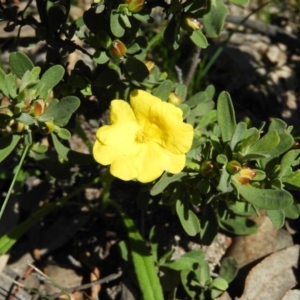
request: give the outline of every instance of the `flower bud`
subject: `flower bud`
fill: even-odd
[[[114,40],[110,46],[109,49],[110,55],[115,58],[119,58],[123,57],[126,53],[127,52],[127,48],[124,43],[119,40]]]
[[[155,63],[151,61],[145,61],[144,63],[146,66],[150,74],[153,72],[155,65]]]
[[[55,129],[55,125],[52,121],[48,121],[44,123],[43,124],[40,128],[41,128],[42,133],[47,134],[48,134],[52,133]]]
[[[11,129],[15,132],[19,132],[19,133],[25,130],[25,124],[20,122],[14,122],[11,127],[13,128]]]
[[[238,181],[243,184],[248,183],[256,176],[256,172],[250,168],[248,167],[243,167],[239,173],[239,176],[237,178]]]
[[[182,103],[182,101],[181,97],[177,94],[174,93],[170,93],[168,98],[168,102],[175,105],[178,105]]]
[[[203,177],[210,178],[214,177],[216,175],[214,163],[211,161],[204,161],[201,165],[200,171]]]
[[[33,113],[32,111],[33,116],[37,117],[38,116],[42,115],[44,113],[46,106],[46,104],[44,100],[43,99],[40,99],[36,100],[33,104]]]
[[[201,28],[201,24],[200,23],[196,18],[184,16],[181,21],[181,25],[182,29],[186,30],[187,31],[192,31],[199,30]]]
[[[142,10],[144,6],[145,2],[144,0],[125,0],[125,3],[128,4],[128,10],[133,13],[136,13]]]
[[[233,160],[229,162],[228,162],[226,166],[226,168],[227,172],[231,175],[233,175],[237,173],[241,170],[241,165],[238,161],[234,160]]]

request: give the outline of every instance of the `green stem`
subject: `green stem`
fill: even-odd
[[[14,176],[8,191],[4,201],[1,208],[0,215],[0,221],[1,219],[3,214],[6,206],[10,197],[11,194],[17,178],[24,161],[25,158],[27,154],[30,147],[30,145],[27,145],[24,149],[20,160],[15,172]]]

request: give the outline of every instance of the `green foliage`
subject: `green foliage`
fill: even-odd
[[[5,31],[9,32],[18,27],[21,31],[24,25],[34,27],[36,34],[34,41],[45,41],[47,62],[36,64],[23,52],[11,52],[7,66],[0,67],[0,163],[12,157],[19,160],[20,169],[27,154],[36,164],[36,169],[42,169],[49,181],[71,180],[71,189],[75,184],[69,168],[76,166],[80,171],[73,177],[97,176],[104,173],[104,168],[96,165],[91,154],[80,153],[71,149],[67,141],[76,133],[87,141],[84,131],[74,125],[81,116],[90,124],[98,124],[98,106],[103,114],[113,99],[123,99],[128,101],[130,92],[136,88],[146,90],[154,95],[179,107],[186,122],[194,127],[194,137],[192,146],[186,157],[185,169],[180,173],[172,175],[166,172],[154,182],[143,186],[144,200],[143,209],[157,205],[170,209],[187,235],[195,237],[203,244],[211,244],[220,230],[237,235],[253,234],[257,229],[257,224],[248,218],[263,209],[276,227],[282,227],[286,218],[297,219],[300,213],[300,205],[291,192],[300,190],[300,151],[297,143],[300,134],[280,119],[274,119],[268,127],[264,124],[259,128],[251,127],[247,122],[237,122],[234,107],[230,96],[226,90],[217,95],[213,85],[208,86],[192,95],[191,87],[176,81],[173,73],[168,76],[180,54],[168,51],[179,49],[186,40],[196,48],[209,48],[209,38],[215,38],[221,33],[228,10],[223,0],[153,1],[136,0],[120,2],[101,0],[95,1],[78,19],[70,15],[70,1],[36,1],[36,10],[33,14],[27,5],[24,9],[0,4],[0,20],[6,24]],[[122,258],[132,263],[142,299],[163,299],[181,285],[187,297],[199,299],[216,298],[226,289],[237,273],[237,262],[229,257],[222,260],[218,275],[212,276],[203,251],[190,251],[175,260],[172,249],[167,248],[163,228],[156,226],[151,229],[149,240],[150,252],[132,219],[110,199],[109,191],[112,178],[102,175],[101,180],[103,191],[102,199],[103,211],[111,203],[118,211],[128,233],[128,241],[120,244]],[[21,236],[50,212],[84,190],[84,185],[68,195],[37,210],[25,221],[0,238],[0,253],[6,253]],[[68,69],[64,59],[77,49],[86,59],[78,60],[73,67]],[[158,28],[150,14],[152,9],[163,4],[163,19]],[[169,69],[160,69],[155,63],[148,60],[155,56],[155,52],[163,53],[162,64]],[[236,5],[247,5],[248,0],[229,0]],[[18,175],[8,176],[13,179],[11,187],[7,194],[7,201]],[[157,52],[154,48],[162,37],[164,43]],[[1,209],[2,214],[6,205],[6,200]],[[25,150],[20,160],[20,150]],[[98,177],[91,182],[99,182]]]

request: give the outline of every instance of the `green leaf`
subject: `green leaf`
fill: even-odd
[[[163,192],[163,191],[167,186],[173,182],[179,181],[179,180],[185,176],[186,176],[186,173],[183,172],[173,175],[170,174],[165,172],[162,176],[156,183],[152,188],[149,193],[153,196],[157,195]]]
[[[248,153],[268,154],[270,153],[270,150],[274,149],[279,143],[280,142],[280,138],[276,130],[270,130],[259,140],[248,148]]]
[[[199,264],[199,262],[197,259],[190,257],[186,257],[182,256],[177,259],[170,262],[164,263],[163,266],[177,271],[186,270],[184,269],[190,270],[192,270],[196,267],[194,266]]]
[[[214,279],[211,284],[210,287],[213,287],[219,290],[224,291],[227,289],[228,289],[228,282],[224,279],[222,277],[218,277]]]
[[[118,37],[122,37],[123,36],[125,32],[125,28],[121,25],[120,12],[117,11],[117,10],[113,10],[111,11],[110,20],[110,27],[112,32],[114,36]]]
[[[297,203],[293,203],[293,204],[283,209],[285,214],[286,218],[295,219],[297,219],[299,217],[300,213],[300,205]]]
[[[117,204],[113,202],[114,207],[116,207],[122,217],[123,221],[128,233],[130,250],[133,263],[137,277],[138,283],[143,295],[143,300],[164,300],[162,288],[155,267],[153,259],[142,237],[136,227],[133,221]]]
[[[208,45],[209,45],[207,40],[205,36],[202,31],[202,30],[198,29],[200,30],[194,30],[192,34],[189,36],[191,40],[194,44],[200,48],[206,49]]]
[[[47,70],[42,76],[38,85],[39,90],[39,94],[42,98],[47,99],[51,91],[62,79],[64,75],[65,71],[65,69],[60,65],[55,65],[47,69]]]
[[[290,175],[292,172],[292,166],[294,166],[295,162],[299,164],[299,160],[300,150],[292,150],[288,152],[283,156],[283,157],[280,164],[280,172],[279,177],[281,178],[285,176]]]
[[[245,200],[259,208],[273,210],[285,208],[293,203],[293,198],[291,194],[284,190],[260,189],[245,185],[241,184],[238,182],[233,182],[238,192]]]
[[[80,104],[80,100],[77,97],[73,96],[69,96],[62,98],[60,101],[53,99],[51,103],[44,114],[41,115],[38,119],[38,121],[43,122],[50,121],[48,120],[53,120],[56,125],[61,126],[65,126],[69,120],[72,114],[76,111]]]
[[[21,135],[13,134],[12,134],[0,138],[0,162],[2,162],[14,149],[17,145],[21,138]]]
[[[71,136],[71,133],[69,132],[70,131],[64,128],[60,128],[58,132],[57,133],[57,134],[60,138],[64,140],[68,140]]]
[[[223,142],[227,142],[231,140],[235,131],[236,127],[236,123],[235,114],[232,102],[230,96],[227,92],[221,92],[218,98],[217,107],[217,113],[218,123],[220,128],[223,141]]]
[[[35,118],[34,118],[28,114],[26,113],[22,113],[15,119],[26,125],[31,125],[36,123],[36,122]]]
[[[27,55],[21,52],[14,52],[10,54],[9,61],[10,66],[12,70],[17,76],[17,77],[21,79],[25,73],[27,71],[31,71],[34,67],[34,65]]]
[[[182,226],[186,233],[191,236],[195,236],[200,230],[200,225],[198,217],[194,214],[194,212],[190,210],[186,204],[182,201],[178,199],[176,202],[176,211]]]
[[[0,68],[0,90],[2,93],[3,94],[7,96],[8,96],[8,91],[5,83],[5,79],[6,75],[4,71]]]
[[[145,64],[141,61],[133,57],[128,57],[125,62],[124,64],[126,71],[130,77],[131,80],[134,80],[138,82],[141,82],[147,78],[149,74],[149,72]]]
[[[117,71],[113,69],[109,68],[107,68],[93,81],[92,85],[98,87],[107,87],[113,85],[118,79],[119,81],[119,75]]]
[[[189,115],[190,111],[190,110],[189,106],[183,103],[181,104],[177,107],[181,109],[183,113],[182,118],[183,120]]]
[[[221,266],[219,271],[219,275],[224,279],[225,279],[227,283],[230,283],[236,276],[238,272],[238,262],[232,257],[225,257],[221,262]]]
[[[283,227],[285,220],[285,214],[283,210],[279,209],[280,210],[267,210],[267,214],[270,219],[274,225],[278,228],[279,228]]]
[[[287,188],[293,190],[299,191],[300,189],[300,171],[299,169],[294,172],[288,175],[289,176],[282,177],[282,181],[286,187]]]
[[[207,100],[210,100],[210,98],[205,91],[203,91],[195,94],[186,101],[185,103],[191,107],[196,106],[203,102]]]
[[[14,74],[10,73],[11,74],[6,75],[5,80],[5,84],[8,92],[8,96],[10,96],[12,98],[16,98],[17,96],[17,85],[16,76]]]
[[[157,97],[164,101],[167,101],[169,96],[173,88],[173,82],[170,80],[165,80],[157,87],[152,90],[152,94]]]
[[[257,226],[255,222],[247,218],[240,216],[235,216],[235,217],[228,219],[224,220],[220,219],[219,224],[220,228],[231,233],[233,233],[236,235],[248,235],[257,232]]]
[[[239,122],[241,123],[238,123],[235,130],[232,138],[230,144],[230,148],[231,146],[232,151],[234,151],[235,146],[239,143],[242,136],[247,129],[247,124],[243,122]]]
[[[94,54],[93,55],[93,61],[94,61],[98,64],[103,64],[107,63],[110,59],[111,58],[107,55],[106,51],[104,51],[96,50]]]
[[[21,82],[20,86],[19,87],[19,93],[23,91],[24,89],[33,84],[39,83],[38,82],[35,78],[31,72],[32,71],[26,71],[23,76]]]
[[[207,36],[213,38],[217,37],[220,33],[223,28],[226,16],[228,12],[228,11],[222,0],[213,0],[215,1],[210,1],[211,5],[209,12],[203,16],[203,25]]]

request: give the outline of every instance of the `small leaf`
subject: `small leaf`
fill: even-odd
[[[282,181],[286,187],[287,188],[298,191],[300,190],[300,170],[296,170],[296,171],[288,175],[289,176],[282,177]]]
[[[236,276],[238,272],[238,262],[232,257],[225,257],[221,262],[221,266],[219,271],[219,275],[226,280],[227,283],[230,283]]]
[[[198,29],[200,30],[194,30],[192,34],[189,36],[191,40],[194,44],[200,48],[205,49],[209,45],[207,40],[205,36],[202,31],[202,30]]]
[[[17,85],[16,76],[14,74],[10,73],[11,74],[6,75],[5,80],[5,84],[7,89],[8,95],[9,96],[12,98],[16,98],[17,96]]]
[[[46,70],[47,71],[42,75],[39,85],[38,83],[39,92],[39,96],[40,94],[43,99],[48,98],[48,95],[53,88],[61,81],[64,75],[65,71],[65,69],[60,65],[55,65]]]
[[[280,142],[280,138],[276,130],[270,130],[259,140],[248,148],[248,153],[252,153],[269,154],[270,152],[270,150],[274,149],[279,143]]]
[[[117,10],[113,10],[111,11],[110,20],[110,27],[112,32],[114,36],[118,37],[122,37],[123,36],[125,32],[125,28],[121,25],[120,20],[120,14]]]
[[[72,114],[76,111],[80,104],[80,100],[77,97],[73,96],[69,96],[62,98],[59,102],[56,98],[56,103],[55,101],[53,105],[51,105],[54,100],[54,98],[44,114],[43,114],[37,119],[41,122],[44,122],[52,119],[56,125],[61,126],[65,126]]]
[[[185,176],[187,174],[182,172],[174,175],[169,174],[165,172],[162,176],[156,183],[152,188],[149,193],[153,196],[157,195],[163,192],[163,191],[167,186],[173,182],[179,181],[179,180]]]
[[[278,228],[279,228],[283,227],[285,220],[285,214],[283,210],[279,209],[280,210],[267,210],[267,214],[270,219],[274,225]]]
[[[177,271],[186,270],[184,269],[193,270],[199,263],[199,261],[198,260],[194,258],[181,256],[177,259],[170,262],[167,262],[163,264],[163,266]]]
[[[235,187],[237,188],[238,192],[245,200],[259,208],[274,210],[284,208],[292,204],[293,202],[293,198],[291,194],[284,190],[262,189],[260,189],[234,182]]]
[[[103,64],[107,63],[110,59],[111,58],[107,55],[106,51],[104,51],[96,50],[93,56],[93,61],[94,61],[98,64]]]
[[[6,75],[4,71],[0,68],[0,89],[1,93],[7,96],[8,96],[8,91],[6,87],[5,80]]]
[[[210,2],[211,6],[209,12],[203,16],[203,25],[206,33],[208,37],[214,38],[218,36],[223,28],[226,16],[228,14],[228,10],[224,4],[222,0],[215,0]]]
[[[21,138],[21,135],[13,134],[12,134],[0,138],[0,162],[2,162],[14,149],[17,145]]]
[[[230,143],[230,146],[232,150],[233,151],[235,147],[240,141],[241,138],[243,134],[247,129],[247,124],[242,122],[237,124],[236,128]]]
[[[25,73],[27,71],[31,71],[34,67],[34,65],[27,55],[21,52],[14,52],[10,54],[9,61],[10,66],[12,70],[17,76],[17,77],[21,79]]]
[[[228,284],[226,280],[221,277],[218,277],[214,279],[211,284],[210,287],[213,287],[219,290],[224,291],[227,289],[228,289]]]
[[[299,160],[300,150],[291,150],[284,155],[281,161],[280,168],[280,172],[279,176],[280,178],[291,174],[292,172],[292,168],[290,167],[294,166],[295,162],[299,163]]]
[[[194,212],[190,210],[184,202],[178,199],[176,202],[176,211],[182,226],[186,233],[191,236],[195,236],[200,230],[200,226],[198,217],[194,214]]]
[[[152,94],[157,97],[164,101],[167,101],[170,93],[171,93],[173,86],[173,82],[170,80],[165,80],[157,87],[153,89]]]
[[[125,62],[124,64],[127,72],[131,79],[132,80],[134,80],[138,82],[142,82],[149,74],[149,72],[145,64],[141,61],[133,57],[128,57]]]
[[[69,132],[70,131],[64,128],[60,128],[60,129],[57,133],[57,134],[60,138],[64,140],[68,140],[71,136],[71,133]]]
[[[217,109],[217,114],[218,122],[221,132],[223,141],[226,142],[230,141],[235,131],[236,127],[236,122],[234,109],[232,103],[230,96],[227,92],[221,92],[221,93],[218,98]]]

